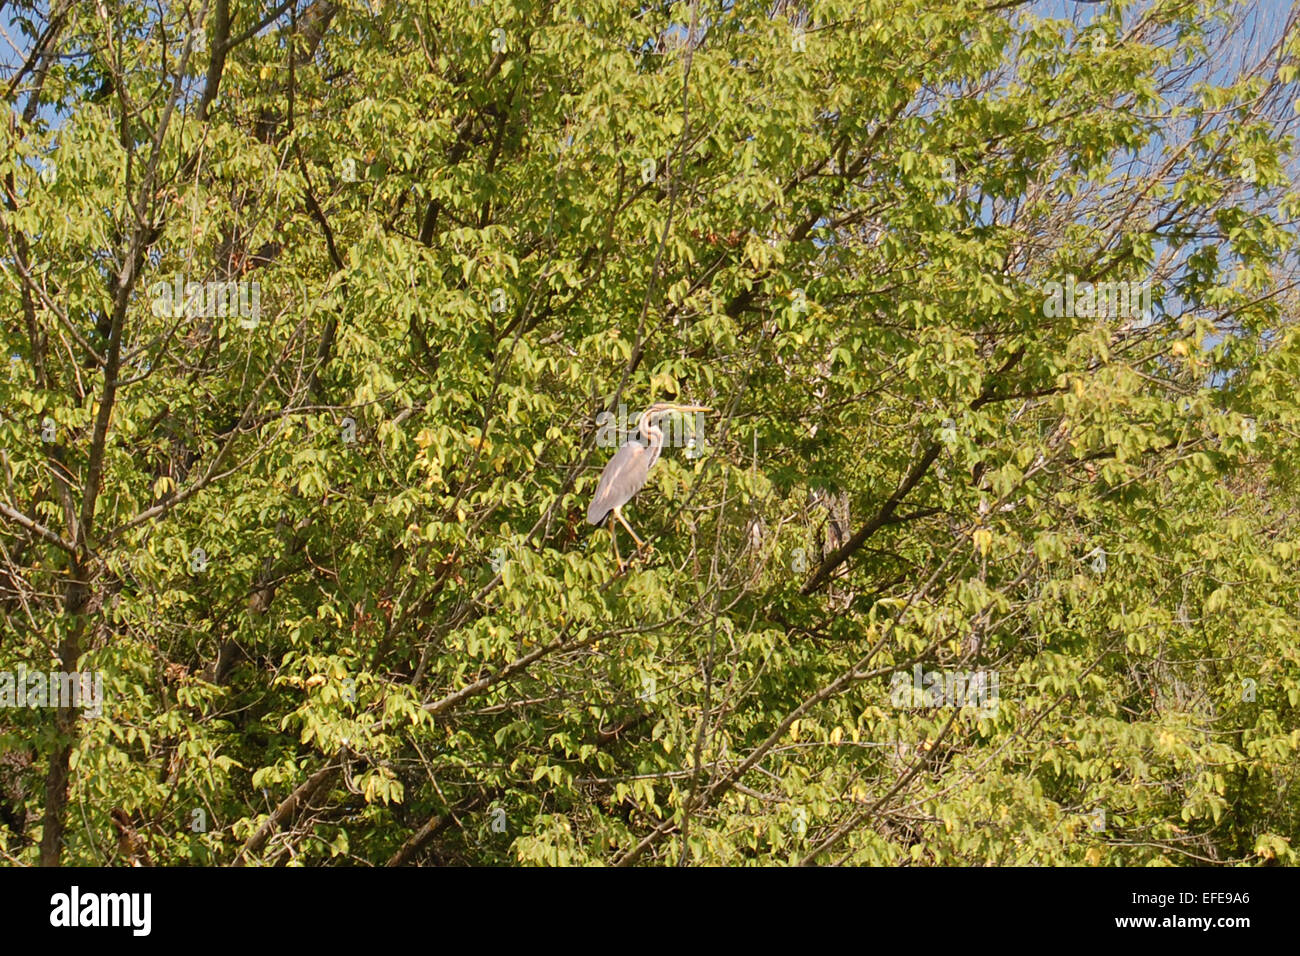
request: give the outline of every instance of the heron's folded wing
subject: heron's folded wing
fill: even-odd
[[[610,460],[603,472],[587,512],[587,519],[590,524],[597,525],[603,521],[611,510],[624,504],[644,485],[648,471],[646,463],[646,447],[633,440],[623,445]]]

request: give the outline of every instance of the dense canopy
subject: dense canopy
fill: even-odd
[[[1300,32],[1288,4],[1192,0],[890,0],[628,4],[604,0],[21,2],[3,4],[6,122],[0,185],[0,672],[0,836],[4,860],[26,864],[1239,864],[1294,863],[1300,833],[1300,364],[1296,247]],[[679,421],[627,517],[648,544],[621,573],[606,528],[586,525],[586,506],[612,453],[600,413],[627,423],[656,400],[710,406],[714,413]],[[100,708],[19,700],[17,674],[79,672],[102,680]]]

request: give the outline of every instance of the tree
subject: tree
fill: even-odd
[[[9,71],[3,214],[0,557],[1,669],[101,674],[104,714],[87,720],[77,706],[0,709],[0,835],[9,858],[26,863],[1168,863],[1295,862],[1299,698],[1295,222],[1296,25],[1215,0],[1083,5],[1061,20],[1018,2],[619,5],[611,2],[271,3],[253,10],[205,0],[162,7],[11,4],[13,26],[28,44]],[[712,405],[697,446],[668,448],[628,512],[655,547],[621,575],[605,534],[582,520],[604,460],[596,416],[665,399]]]

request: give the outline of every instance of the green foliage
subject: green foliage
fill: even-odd
[[[253,9],[185,5],[71,5],[40,68],[14,79],[3,159],[0,412],[0,671],[78,669],[103,674],[104,711],[0,708],[0,849],[11,862],[203,864],[1029,864],[1156,865],[1295,863],[1300,826],[1300,326],[1295,322],[1297,29],[1287,20],[1276,53],[1231,75],[1221,54],[1244,10],[1219,0],[1108,4],[1073,22],[978,0],[623,5],[606,1],[456,0],[436,6],[315,0],[258,27]],[[597,413],[666,400],[709,404],[700,455],[669,447],[625,515],[652,546],[623,570],[584,510],[611,450],[596,446]],[[890,681],[920,670],[995,672],[997,707],[899,707]],[[1049,283],[1144,283],[1151,315],[1048,314]],[[232,309],[171,310],[163,288],[236,282]],[[66,770],[66,806],[44,799]]]

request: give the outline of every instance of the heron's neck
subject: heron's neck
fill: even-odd
[[[661,428],[654,422],[647,417],[642,417],[638,424],[638,432],[647,440],[649,448],[656,449],[661,448],[664,440],[664,436]]]
[[[657,424],[647,417],[643,417],[638,424],[638,430],[646,441],[649,454],[649,462],[648,467],[654,464],[661,452],[664,440],[664,435],[662,430]]]

